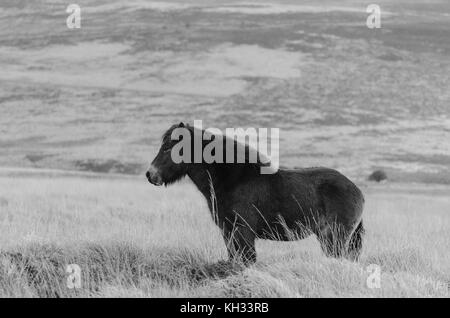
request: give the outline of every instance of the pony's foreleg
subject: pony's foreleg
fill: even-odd
[[[246,265],[250,265],[256,262],[256,255],[255,242],[256,236],[253,230],[249,226],[240,224],[235,226],[229,225],[225,226],[223,231],[225,243],[227,247],[228,254],[230,261],[235,262],[242,262]]]

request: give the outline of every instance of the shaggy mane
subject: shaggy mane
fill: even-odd
[[[245,163],[236,163],[238,162],[230,163],[225,162],[221,163],[211,163],[214,164],[225,164],[230,165],[234,164],[239,165],[245,165],[249,167],[257,168],[270,166],[270,161],[267,156],[261,153],[256,149],[252,147],[247,144],[243,144],[237,141],[235,138],[233,139],[229,136],[223,134],[219,135],[213,135],[217,138],[223,138],[225,145],[229,140],[233,140],[235,152],[235,156],[237,155],[237,151],[238,147],[244,146],[245,152]],[[178,126],[180,125],[175,124],[170,127],[162,136],[162,141],[163,145],[170,143],[171,139],[172,132],[177,128],[183,128],[188,129],[191,135],[191,142],[194,142],[194,132],[196,129],[201,130],[193,126],[187,124],[183,127]],[[250,153],[256,153],[257,162],[253,163],[248,162]],[[204,147],[212,141],[202,139],[202,152]],[[226,147],[224,147],[224,158],[226,158]],[[202,129],[202,137],[204,134],[206,130]]]

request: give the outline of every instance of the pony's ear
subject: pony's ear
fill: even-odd
[[[184,123],[182,122],[180,122],[178,126],[179,127],[185,127]]]

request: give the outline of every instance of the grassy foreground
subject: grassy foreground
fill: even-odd
[[[166,188],[151,187],[143,178],[105,177],[88,178],[80,176],[56,175],[52,177],[37,175],[12,176],[4,173],[0,177],[0,297],[9,297],[198,297],[427,297],[431,296],[448,297],[450,274],[450,225],[448,188],[432,186],[403,186],[386,184],[377,186],[362,186],[366,196],[365,223],[367,231],[362,259],[357,263],[327,258],[321,254],[319,246],[314,238],[289,243],[261,241],[257,244],[258,262],[250,268],[231,267],[225,263],[226,251],[219,231],[213,223],[203,199],[188,182]],[[66,267],[70,264],[77,264],[81,269],[81,288],[68,289]],[[368,288],[367,281],[370,276],[370,264],[379,265],[381,270],[380,288]]]

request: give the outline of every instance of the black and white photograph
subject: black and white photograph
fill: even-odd
[[[0,298],[143,298],[147,301],[167,300],[165,309],[177,313],[200,313],[211,317],[221,313],[277,313],[283,300],[294,309],[305,298],[450,298],[450,2],[446,0],[71,0],[0,0]]]

